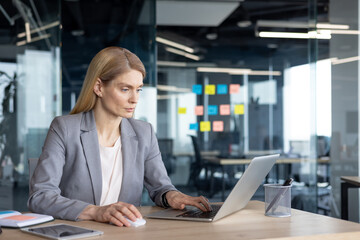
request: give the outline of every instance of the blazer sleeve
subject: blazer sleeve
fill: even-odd
[[[65,122],[61,117],[57,117],[52,122],[45,141],[42,153],[39,159],[39,162],[35,170],[32,178],[30,182],[29,192],[28,207],[30,211],[38,213],[51,215],[57,218],[72,220],[78,220],[78,216],[89,203],[71,199],[61,196],[61,191],[59,187],[63,172],[63,168],[65,164],[66,154],[67,131]]]
[[[164,207],[162,200],[162,195],[169,191],[173,190],[177,191],[177,189],[173,186],[169,177],[168,177],[166,169],[162,160],[161,154],[159,149],[158,142],[152,127],[149,123],[150,129],[150,142],[149,153],[145,161],[145,167],[144,184],[149,193],[150,197],[155,204],[159,206]]]

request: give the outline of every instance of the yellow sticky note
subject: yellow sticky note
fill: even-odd
[[[238,104],[240,105],[235,105],[234,113],[238,115],[243,115],[244,113],[244,105],[242,104]]]
[[[216,90],[215,85],[206,85],[205,88],[205,94],[211,95],[215,95],[215,88]]]
[[[211,126],[210,121],[201,121],[200,124],[200,131],[203,132],[207,132],[211,130]]]
[[[186,108],[183,108],[179,107],[178,110],[178,114],[186,114]]]

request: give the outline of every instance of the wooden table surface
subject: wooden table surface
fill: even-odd
[[[210,156],[206,156],[202,158],[207,161],[221,165],[245,165],[250,164],[250,163],[252,159],[232,158],[222,158]],[[298,163],[307,162],[310,160],[303,158],[281,158],[277,159],[276,164],[285,164]],[[323,164],[331,162],[329,158],[320,158],[316,160],[319,163],[323,163]]]
[[[360,186],[360,177],[358,176],[341,176],[341,180],[342,180],[349,183],[354,185],[356,186]]]
[[[109,224],[90,221],[83,221],[77,222],[58,220],[42,225],[48,225],[58,223],[65,223],[103,231],[104,235],[97,237],[93,237],[90,239],[119,239],[132,240],[143,239],[150,240],[187,239],[205,240],[220,239],[262,239],[317,235],[320,234],[329,234],[345,232],[355,232],[346,234],[352,236],[356,239],[360,231],[360,224],[311,213],[292,209],[292,216],[283,218],[268,217],[264,215],[264,203],[257,201],[251,201],[244,209],[220,220],[212,223],[169,220],[146,219],[146,225],[135,228],[117,227]],[[39,239],[38,237],[22,232],[18,229],[3,229],[0,239],[22,240],[25,239]],[[157,207],[139,207],[143,215],[161,209]],[[305,239],[314,239],[307,237]],[[323,238],[326,239],[334,239],[332,238]]]

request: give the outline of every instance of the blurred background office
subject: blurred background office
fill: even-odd
[[[215,201],[220,201],[223,183],[226,195],[245,169],[247,164],[220,165],[206,160],[210,158],[235,159],[250,159],[257,155],[280,153],[284,162],[276,165],[265,181],[281,183],[287,177],[295,178],[293,190],[293,207],[340,218],[340,176],[359,176],[359,6],[358,0],[299,0],[295,1],[235,0],[192,0],[1,0],[0,5],[0,136],[0,209],[12,209],[26,211],[29,175],[28,159],[39,157],[50,122],[55,116],[69,113],[77,100],[90,59],[101,49],[112,45],[126,47],[143,59],[147,72],[144,89],[134,117],[152,123],[156,131],[164,163],[173,182],[178,188],[190,194],[202,193]],[[359,222],[359,190],[351,188],[349,220]],[[254,198],[264,199],[260,188]],[[151,204],[144,192],[143,205]]]

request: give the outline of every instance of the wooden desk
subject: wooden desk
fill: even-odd
[[[245,165],[250,164],[250,163],[252,159],[234,158],[227,158],[209,157],[203,157],[204,160],[217,164],[222,165]],[[286,164],[297,163],[308,162],[308,159],[304,158],[281,158],[277,159],[276,164]],[[326,164],[330,163],[330,158],[320,158],[316,160],[318,161],[317,162],[321,164]]]
[[[348,220],[348,189],[351,188],[360,188],[360,177],[356,176],[342,176],[341,179],[343,181],[341,184],[341,218],[345,220]]]
[[[103,236],[90,238],[103,240],[110,239],[152,240],[185,239],[209,240],[216,239],[260,239],[305,236],[309,236],[319,234],[327,234],[351,232],[356,232],[348,234],[355,236],[359,236],[360,228],[360,224],[311,213],[292,209],[292,217],[280,218],[268,217],[264,215],[264,203],[257,201],[251,201],[244,209],[234,214],[212,223],[167,220],[147,219],[146,225],[136,228],[117,227],[109,224],[88,221],[74,222],[59,220],[43,225],[48,225],[58,223],[67,223],[73,225],[96,229],[104,232]],[[3,229],[0,239],[10,239],[14,240],[33,239],[41,239],[16,229]],[[141,207],[140,210],[143,215],[161,209],[157,207]]]

